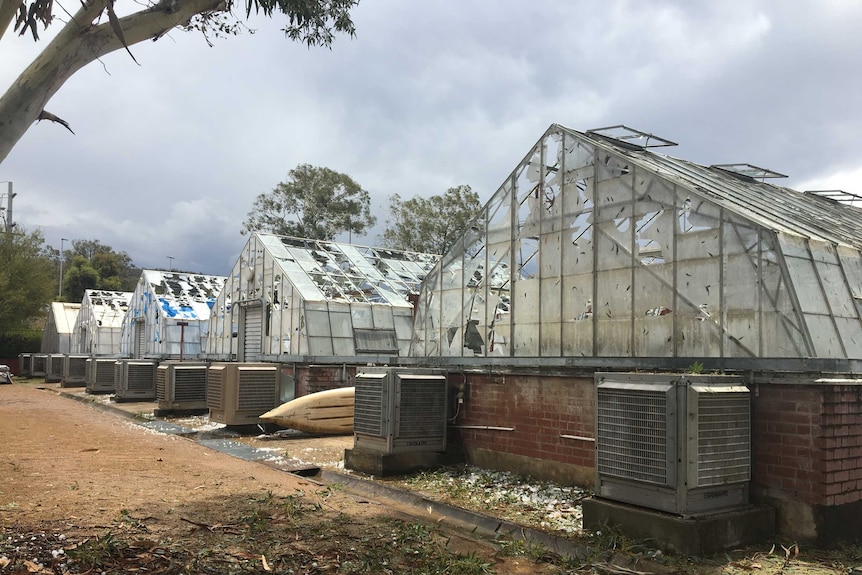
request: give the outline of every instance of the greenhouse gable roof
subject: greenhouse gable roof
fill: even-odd
[[[100,290],[85,290],[84,298],[88,303],[91,316],[99,321],[100,327],[121,327],[123,318],[128,308],[132,292],[123,292]]]
[[[52,302],[51,306],[52,310],[53,320],[57,333],[64,334],[72,333],[79,312],[81,307],[81,303],[56,302]]]
[[[838,190],[803,192],[769,183],[765,180],[786,177],[776,172],[748,164],[718,164],[706,166],[653,151],[649,139],[669,141],[619,125],[613,128],[624,128],[608,136],[603,129],[580,132],[553,124],[549,131],[564,131],[591,142],[598,147],[631,160],[633,165],[647,170],[705,197],[721,207],[777,232],[786,232],[809,238],[862,249],[862,208],[855,206],[859,197]],[[632,144],[631,132],[638,136],[635,140],[644,145]]]
[[[170,272],[155,270],[143,270],[141,281],[146,281],[149,285],[150,293],[156,295],[159,313],[166,317],[177,319],[202,320],[208,319],[216,298],[224,286],[225,277],[179,272]]]
[[[285,272],[289,280],[305,300],[380,303],[398,306],[410,306],[406,299],[409,294],[417,294],[423,279],[440,258],[436,255],[341,243],[296,238],[266,234],[257,235]]]

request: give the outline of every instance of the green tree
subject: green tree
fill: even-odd
[[[100,276],[89,260],[82,256],[74,256],[70,262],[63,276],[63,293],[65,301],[78,302],[83,299],[84,292],[88,289],[100,289]]]
[[[66,263],[63,278],[63,294],[65,300],[74,302],[82,300],[85,289],[95,289],[115,291],[133,291],[141,271],[134,266],[130,257],[126,252],[116,252],[109,246],[103,244],[98,240],[73,240],[71,249],[62,254]]]
[[[260,194],[255,200],[241,233],[260,231],[309,239],[332,240],[340,233],[361,234],[376,222],[376,218],[370,214],[370,195],[349,176],[324,167],[314,167],[307,164],[302,164],[289,171],[289,181],[279,183],[270,194]]]
[[[481,209],[478,196],[469,185],[460,185],[448,189],[445,194],[432,196],[427,198],[419,197],[404,200],[397,194],[390,197],[390,214],[383,235],[383,243],[391,248],[442,255],[464,234],[468,225],[479,213]]]
[[[57,288],[57,278],[54,272],[53,262],[43,249],[44,238],[38,230],[28,234],[23,228],[16,227],[14,233],[0,233],[0,333],[8,333],[30,327],[36,322],[44,318]]]
[[[57,21],[64,22],[58,34],[7,89],[0,100],[0,163],[35,121],[45,119],[60,123],[72,131],[67,122],[43,109],[50,99],[73,74],[86,65],[113,51],[124,48],[132,54],[128,47],[145,40],[157,40],[176,27],[203,32],[206,37],[234,34],[241,28],[233,14],[234,0],[153,0],[138,3],[126,2],[123,9],[131,11],[121,19],[114,11],[115,0],[82,0],[76,14],[65,13]],[[286,15],[288,24],[283,30],[289,39],[303,42],[310,46],[330,46],[336,33],[356,34],[350,11],[359,0],[245,0],[245,17],[255,11],[269,17],[276,13]],[[0,41],[15,19],[14,30],[22,34],[30,32],[37,41],[39,27],[46,28],[54,20],[53,7],[64,8],[51,0],[0,0]]]

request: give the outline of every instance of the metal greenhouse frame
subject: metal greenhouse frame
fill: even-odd
[[[424,276],[439,260],[440,256],[349,244],[253,233],[243,249],[215,305],[207,354],[210,359],[249,361],[282,361],[329,360],[340,363],[355,357],[364,362],[406,355],[412,335],[413,305],[408,298],[417,296]]]
[[[800,192],[765,182],[782,174],[745,164],[704,166],[658,153],[653,148],[674,143],[621,125],[582,133],[553,124],[496,192],[472,227],[426,279],[419,301],[411,355],[461,364],[554,365],[679,367],[700,359],[709,366],[762,367],[777,366],[860,371],[862,356],[862,209],[838,200],[834,192]]]

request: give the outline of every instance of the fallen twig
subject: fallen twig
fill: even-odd
[[[218,523],[216,524],[209,524],[193,520],[186,517],[180,517],[181,520],[196,526],[204,528],[211,532],[218,530],[222,530],[226,531],[231,530],[235,533],[240,533],[241,529],[236,525],[227,524],[227,525]]]
[[[605,562],[603,563],[592,563],[590,566],[594,569],[598,570],[599,572],[606,573],[613,575],[652,575],[648,572],[635,570],[610,563]]]

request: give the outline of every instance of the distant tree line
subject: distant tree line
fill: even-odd
[[[101,244],[99,240],[72,240],[72,249],[66,250],[62,256],[65,262],[62,282],[64,301],[81,301],[86,290],[93,289],[112,291],[133,291],[140,276],[141,270],[135,267],[130,256],[125,252],[116,252],[111,247]]]
[[[341,234],[347,233],[349,242],[354,235],[361,235],[376,224],[377,219],[371,212],[369,193],[349,176],[326,168],[302,164],[289,171],[289,181],[279,183],[271,192],[258,195],[243,225],[242,234],[256,231],[312,239],[331,241]],[[461,237],[471,221],[481,210],[478,196],[468,184],[450,188],[442,195],[403,199],[398,193],[390,197],[389,217],[386,221],[387,226],[382,235],[382,243],[389,248],[442,255]]]
[[[133,292],[141,272],[126,252],[118,252],[97,240],[73,239],[70,248],[61,252],[47,245],[41,232],[16,227],[14,233],[0,232],[0,353],[22,346],[43,329],[51,301],[81,302],[86,289]],[[301,164],[289,172],[289,181],[279,183],[271,192],[257,196],[241,230],[243,234],[256,231],[331,241],[343,233],[361,235],[376,224],[377,219],[371,212],[369,193],[348,176],[330,169]],[[389,215],[381,242],[389,248],[443,255],[457,242],[481,209],[477,194],[466,184],[450,188],[441,195],[403,199],[398,193],[390,197]]]
[[[41,334],[51,301],[81,302],[86,289],[97,289],[115,291],[133,291],[140,273],[127,253],[115,251],[98,240],[72,240],[70,249],[61,252],[45,244],[41,230],[30,232],[17,225],[14,232],[0,232],[0,352],[18,346],[15,342],[28,341],[34,331]]]

